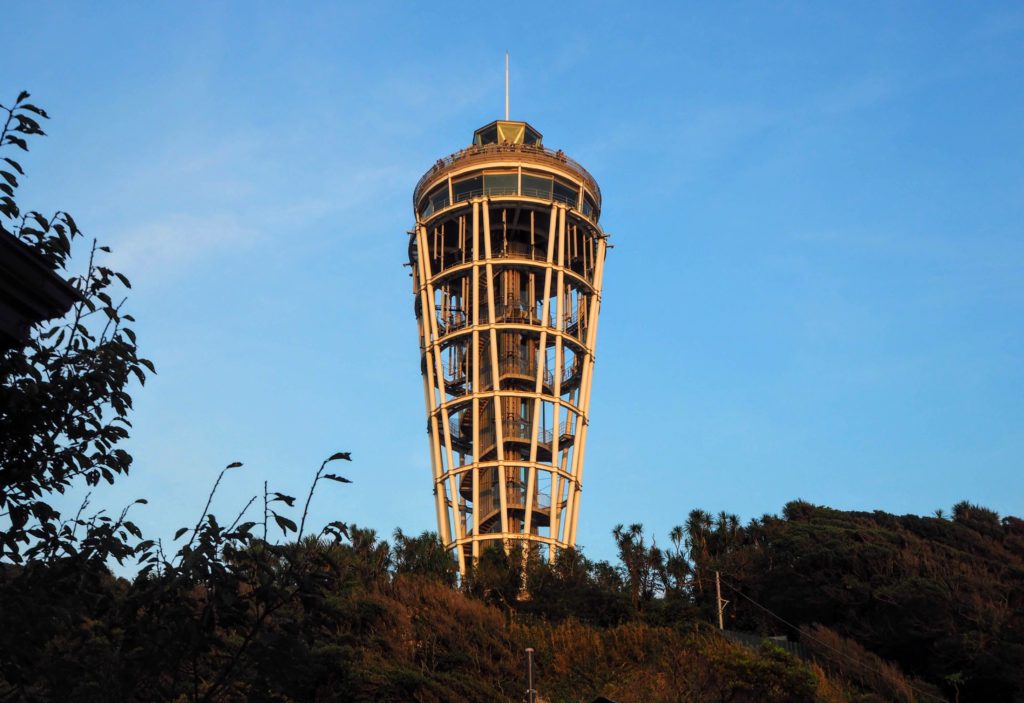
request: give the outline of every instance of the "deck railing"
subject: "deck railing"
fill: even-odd
[[[482,519],[500,509],[500,497],[499,486],[492,486],[480,491],[480,502],[478,514]],[[511,481],[506,484],[507,490],[506,496],[507,504],[514,507],[521,506],[525,507],[528,495],[528,490],[526,482],[518,481]],[[534,490],[534,510],[548,510],[551,505],[551,499],[549,493],[543,493],[536,489]]]
[[[499,358],[499,376],[511,374],[523,377],[536,378],[538,363],[528,357]],[[444,379],[447,384],[457,384],[466,382],[471,373],[469,359],[458,362],[442,361],[442,368],[444,375]],[[484,357],[481,364],[480,382],[483,389],[492,387],[489,358]],[[577,360],[563,368],[560,380],[565,383],[580,373],[582,366]],[[543,372],[542,385],[549,387],[553,386],[554,380],[554,375],[550,367],[546,367]]]
[[[594,196],[599,208],[601,201],[601,191],[595,179],[584,167],[560,150],[555,151],[540,145],[529,145],[525,144],[509,145],[489,144],[480,146],[472,146],[461,150],[439,160],[421,177],[414,190],[413,204],[416,209],[422,196],[422,190],[436,175],[457,163],[487,160],[495,156],[505,154],[515,154],[524,161],[535,160],[542,163],[554,161],[572,171],[582,178],[586,186]],[[466,195],[467,199],[473,195]]]

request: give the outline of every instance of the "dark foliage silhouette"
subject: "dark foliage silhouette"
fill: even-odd
[[[0,357],[0,513],[0,563],[65,556],[123,561],[134,552],[130,544],[140,533],[124,511],[118,519],[102,514],[87,516],[82,509],[74,518],[62,518],[48,497],[69,490],[73,485],[107,483],[129,471],[132,459],[118,444],[128,436],[132,399],[127,389],[133,377],[143,384],[154,364],[138,356],[132,316],[123,309],[125,300],[116,291],[131,287],[127,278],[100,263],[109,250],[93,241],[80,273],[69,279],[81,298],[64,319],[34,327],[26,348],[9,350]],[[72,264],[72,246],[82,235],[71,214],[59,210],[51,215],[21,208],[14,198],[25,168],[12,155],[28,149],[29,139],[44,134],[39,122],[48,118],[46,111],[28,102],[28,93],[22,92],[12,106],[0,106],[6,117],[0,135],[0,236],[15,236],[52,269],[65,273]]]

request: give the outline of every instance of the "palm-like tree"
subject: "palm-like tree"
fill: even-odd
[[[660,585],[666,581],[664,557],[661,550],[654,544],[647,548],[642,524],[635,523],[626,528],[620,524],[613,529],[613,534],[619,550],[619,556],[623,566],[624,575],[634,609],[639,610],[642,604],[655,596]]]
[[[711,515],[705,511],[699,509],[695,509],[690,512],[684,525],[679,531],[685,531],[685,544],[692,567],[698,590],[703,590],[703,570],[709,559],[709,544],[713,523]]]

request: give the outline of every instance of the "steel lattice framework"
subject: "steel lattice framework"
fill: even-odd
[[[422,369],[439,533],[444,544],[456,552],[461,573],[490,544],[534,543],[552,560],[558,548],[574,546],[578,521],[606,238],[598,223],[602,195],[590,173],[562,154],[540,146],[540,134],[524,122],[498,121],[477,131],[473,146],[440,161],[421,179],[413,196],[417,227],[410,233],[409,253],[422,355]]]

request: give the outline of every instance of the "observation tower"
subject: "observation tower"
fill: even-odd
[[[413,198],[416,226],[410,233],[409,258],[412,271],[439,535],[446,547],[455,551],[461,572],[490,545],[535,544],[549,560],[562,548],[574,546],[579,515],[601,287],[607,237],[600,228],[601,194],[597,182],[583,167],[562,153],[542,146],[542,135],[527,122],[504,120],[495,121],[475,131],[472,145],[440,160],[417,183]]]

